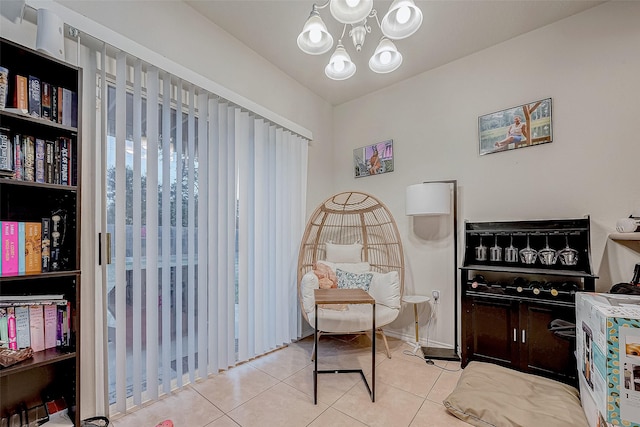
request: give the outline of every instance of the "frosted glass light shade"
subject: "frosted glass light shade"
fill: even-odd
[[[451,188],[449,183],[422,183],[408,186],[406,190],[406,200],[405,207],[406,215],[410,216],[427,215],[449,215],[451,211]]]
[[[337,47],[331,58],[329,63],[325,68],[325,74],[330,78],[334,80],[345,80],[352,76],[356,71],[356,66],[351,60],[348,54],[341,43],[338,43]]]
[[[333,45],[333,39],[331,35],[328,31],[317,10],[314,10],[309,17],[297,39],[298,47],[305,53],[313,55],[319,55],[328,52]]]
[[[388,73],[397,69],[401,64],[403,59],[401,54],[398,51],[394,43],[388,39],[383,37],[380,42],[369,62],[369,66],[371,70],[377,73]]]
[[[354,24],[364,20],[371,12],[373,8],[373,0],[360,0],[356,2],[349,0],[330,0],[330,10],[333,17],[338,21],[345,24]],[[354,6],[350,6],[350,4],[354,4]]]
[[[381,24],[381,32],[387,37],[394,40],[402,39],[410,36],[416,32],[422,24],[423,16],[421,10],[415,5],[413,0],[394,0],[387,13],[383,18]]]

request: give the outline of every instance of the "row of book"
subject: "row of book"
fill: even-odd
[[[31,296],[0,296],[0,346],[15,350],[31,347],[34,352],[59,347],[69,347],[71,337],[71,304],[60,295],[35,295]]]
[[[10,83],[9,92],[12,93],[13,107],[21,113],[34,117],[46,119],[57,123],[71,127],[76,128],[78,124],[78,104],[77,93],[67,88],[53,85],[35,76],[14,75],[13,78],[8,78]]]
[[[0,128],[0,176],[10,177],[17,180],[71,186],[77,185],[77,165],[73,141],[68,137],[59,137],[53,141],[17,133],[12,135],[10,129]]]
[[[51,218],[43,218],[41,222],[0,221],[0,251],[1,255],[0,266],[0,276],[12,276],[41,273],[61,270],[62,264],[61,258],[62,242],[64,231],[63,216],[54,214]]]

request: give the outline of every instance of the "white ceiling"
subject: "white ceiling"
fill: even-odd
[[[423,23],[419,30],[409,38],[394,42],[404,59],[400,68],[390,74],[377,74],[368,69],[368,61],[382,35],[374,19],[367,22],[372,27],[361,52],[356,52],[348,36],[342,41],[357,69],[356,74],[346,81],[333,81],[325,76],[324,69],[333,51],[317,56],[307,55],[297,47],[296,39],[311,11],[314,0],[185,0],[189,5],[300,83],[335,106],[447,63],[598,5],[604,1],[565,0],[415,0],[416,5],[423,11]],[[333,20],[328,7],[320,10],[320,14],[334,39],[334,49],[342,31],[342,25]],[[387,11],[391,1],[375,0],[374,5],[381,19]],[[321,5],[325,0],[315,0]]]

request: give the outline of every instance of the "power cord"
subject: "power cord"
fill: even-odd
[[[461,368],[453,369],[446,368],[445,366],[441,366],[437,364],[431,359],[424,359],[424,357],[416,354],[408,350],[403,350],[403,354],[407,356],[411,356],[416,357],[422,360],[425,360],[426,364],[434,366],[442,370],[450,372],[456,372],[461,370]]]

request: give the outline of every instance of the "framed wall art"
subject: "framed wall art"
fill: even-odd
[[[552,98],[547,98],[485,115],[479,117],[478,123],[479,143],[479,154],[481,155],[527,147],[552,142]]]
[[[355,178],[386,173],[394,171],[393,152],[393,140],[388,140],[356,149],[353,152],[354,168]]]

